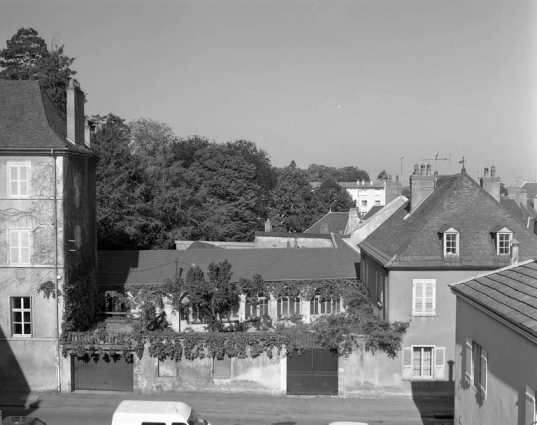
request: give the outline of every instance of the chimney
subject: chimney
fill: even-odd
[[[495,176],[496,172],[494,164],[490,170],[490,178],[489,176],[489,172],[488,168],[485,168],[483,177],[480,179],[481,187],[483,188],[499,202],[500,200],[500,178]]]
[[[270,219],[267,219],[265,223],[265,232],[268,233],[272,232],[272,228],[271,221]]]
[[[523,206],[523,207],[527,207],[528,197],[527,189],[525,188],[521,188],[519,192],[519,204]]]
[[[425,199],[435,191],[435,176],[431,175],[431,165],[427,163],[427,169],[423,163],[420,168],[416,163],[414,170],[414,174],[410,176],[410,210],[411,212]],[[416,173],[420,170],[420,174]]]
[[[516,239],[512,239],[511,244],[511,264],[517,264],[519,259],[519,243]]]
[[[387,205],[402,194],[402,185],[399,179],[399,177],[397,174],[395,181],[392,180],[392,176],[390,174],[388,181],[384,181],[385,195],[385,205]]]
[[[73,143],[79,145],[85,145],[85,129],[84,106],[84,94],[80,87],[79,83],[75,79],[70,79],[67,89],[67,138]]]

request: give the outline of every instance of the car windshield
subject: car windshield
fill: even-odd
[[[190,416],[188,420],[188,425],[207,425],[207,421],[200,416],[193,408]]]

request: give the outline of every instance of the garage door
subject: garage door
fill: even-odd
[[[126,360],[125,356],[103,357],[104,358],[86,356],[82,357],[72,356],[72,384],[73,390],[97,390],[120,391],[133,391],[133,363]]]
[[[325,348],[316,348],[312,347],[305,350],[299,355],[296,349],[291,356],[287,356],[287,394],[298,395],[337,395],[338,391],[338,356],[336,351]]]

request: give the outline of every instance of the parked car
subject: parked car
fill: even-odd
[[[25,416],[10,416],[5,418],[3,418],[1,424],[4,425],[46,425],[46,423],[37,418],[33,417]]]
[[[361,422],[353,422],[343,421],[339,421],[337,422],[333,422],[328,425],[368,425],[367,423]]]
[[[140,425],[143,423],[156,423],[168,425],[210,425],[207,421],[200,416],[192,407],[185,403],[174,401],[154,401],[132,400],[124,400],[119,404],[114,413],[112,419],[112,425]]]

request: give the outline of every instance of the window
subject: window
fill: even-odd
[[[362,207],[367,207],[367,200],[362,200],[362,204],[361,202]]]
[[[265,297],[263,293],[259,293],[257,298],[257,302],[247,301],[245,305],[245,318],[247,319],[255,317],[261,317],[269,315],[269,298]]]
[[[375,202],[375,206],[380,206],[380,200],[376,200]]]
[[[378,308],[382,308],[384,304],[385,279],[386,279],[384,275],[379,271],[377,271],[376,274],[376,301]]]
[[[436,314],[435,309],[436,287],[436,281],[433,279],[414,279],[413,282],[412,315],[417,316],[431,316]]]
[[[510,255],[511,251],[511,242],[512,234],[510,233],[497,233],[497,255]]]
[[[10,256],[10,264],[15,265],[25,265],[30,264],[30,230],[9,230]]]
[[[341,302],[340,298],[324,298],[317,294],[310,302],[310,315],[330,314],[341,313]]]
[[[31,309],[31,297],[12,297],[11,300],[12,332],[12,335],[15,336],[30,337],[32,334]]]
[[[8,163],[7,170],[8,168],[8,180],[9,184],[8,189],[9,193],[9,197],[14,198],[25,198],[29,196],[30,178],[30,163],[22,164],[18,164]]]
[[[409,379],[424,380],[443,379],[445,374],[445,347],[425,346],[413,346],[403,348],[403,378]]]
[[[444,256],[459,256],[459,232],[446,232],[444,235]]]
[[[301,301],[299,297],[284,297],[277,300],[277,312],[278,318],[289,316],[292,316],[296,314],[301,314]]]
[[[525,420],[524,425],[535,425],[537,422],[536,406],[535,399],[535,389],[534,389],[526,385],[525,413]]]
[[[483,399],[486,399],[487,385],[488,378],[487,374],[488,366],[488,353],[476,342],[468,338],[466,342],[465,363],[465,378],[468,383],[474,386],[475,389],[482,395]]]

